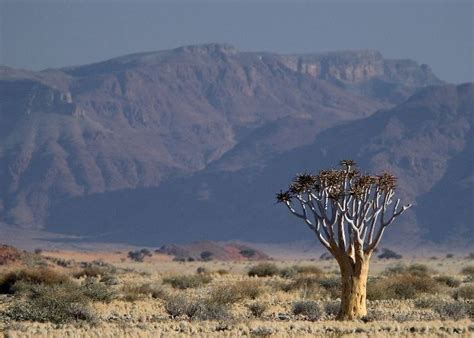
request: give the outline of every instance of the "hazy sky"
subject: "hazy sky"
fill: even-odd
[[[377,49],[390,58],[410,58],[429,65],[441,79],[457,83],[473,80],[473,1],[407,1],[247,1],[122,1],[81,1],[77,0],[47,1],[38,0],[22,1],[0,0],[0,64],[36,70],[52,67],[90,63],[130,53],[173,48],[182,45],[209,42],[227,42],[242,50],[271,51],[285,53],[297,53],[352,49]]]

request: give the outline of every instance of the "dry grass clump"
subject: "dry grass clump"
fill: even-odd
[[[435,280],[428,276],[424,275],[400,274],[402,275],[397,275],[379,279],[374,281],[369,280],[367,290],[367,298],[370,300],[395,299],[411,299],[416,298],[421,294],[435,294],[439,289],[439,285]]]
[[[174,288],[181,289],[196,288],[202,286],[211,282],[213,278],[207,274],[199,274],[197,275],[181,275],[168,277],[163,279],[163,284],[170,284]]]
[[[31,269],[25,269],[11,272],[7,273],[0,278],[0,294],[15,294],[15,284],[21,281],[22,282],[33,284],[43,284],[50,285],[54,284],[63,283],[69,281],[69,277],[63,274],[57,272],[53,270],[41,267],[43,268]]]
[[[161,285],[159,285],[148,283],[143,283],[145,284],[133,285],[128,284],[123,286],[121,290],[122,299],[132,302],[149,297],[156,299],[165,299],[168,295]]]
[[[272,263],[261,263],[254,266],[249,270],[248,275],[249,276],[254,277],[252,276],[263,277],[269,277],[277,275],[281,272],[280,271],[276,265]]]
[[[308,274],[321,276],[323,275],[323,271],[319,268],[317,266],[307,265],[302,266],[294,265],[292,266],[283,268],[279,270],[279,275],[283,278],[292,278],[296,276],[297,275],[310,275]]]
[[[244,299],[255,299],[261,294],[262,290],[260,283],[256,281],[239,281],[231,284],[226,284],[220,285],[212,289],[210,293],[209,301],[214,303],[221,304],[232,304]]]
[[[252,315],[257,318],[260,318],[268,308],[268,303],[260,302],[255,302],[253,303],[252,303],[247,306]]]
[[[435,278],[436,281],[441,284],[453,288],[459,287],[461,285],[461,281],[453,277],[447,276],[439,276]]]
[[[321,279],[319,283],[326,291],[332,299],[335,299],[340,297],[341,291],[341,282],[340,277],[330,277],[332,278],[327,278]]]
[[[199,300],[190,300],[182,296],[176,296],[174,297],[169,297],[165,303],[165,310],[172,318],[185,317],[196,320],[223,320],[231,318],[228,307],[224,305],[201,299]]]
[[[454,292],[453,297],[456,299],[464,299],[473,300],[474,298],[474,286],[473,284],[469,284],[460,287]]]
[[[431,272],[427,266],[423,264],[414,264],[407,266],[406,266],[402,264],[397,264],[397,265],[389,267],[383,272],[384,275],[389,276],[396,275],[409,274],[417,276],[427,276],[431,274]]]
[[[319,303],[314,301],[307,300],[305,301],[298,301],[293,304],[292,313],[295,315],[303,315],[308,319],[312,321],[314,321],[320,319],[323,313],[321,309],[321,307]]]
[[[274,329],[267,327],[259,327],[252,329],[251,332],[250,331],[251,337],[269,337],[274,333]]]
[[[109,273],[108,269],[104,268],[105,267],[95,266],[91,265],[84,268],[79,271],[75,272],[72,276],[76,278],[87,277],[98,277],[107,275]]]

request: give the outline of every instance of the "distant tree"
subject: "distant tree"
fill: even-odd
[[[240,250],[240,253],[243,257],[250,258],[254,256],[255,256],[256,253],[255,250],[248,248]]]
[[[378,254],[378,258],[383,259],[401,259],[402,257],[403,256],[391,250],[386,248],[382,248],[382,252],[379,256]]]
[[[412,205],[409,204],[401,207],[399,198],[392,206],[396,185],[396,178],[387,172],[377,176],[362,174],[354,168],[356,163],[351,160],[344,160],[340,162],[342,168],[323,170],[315,175],[305,173],[297,175],[286,191],[280,191],[276,197],[278,202],[285,204],[292,214],[303,220],[314,233],[323,246],[334,256],[341,270],[342,289],[340,309],[337,318],[343,320],[361,318],[367,314],[366,305],[366,289],[370,258],[374,250],[380,242],[384,232],[391,223]]]
[[[143,262],[144,258],[147,257],[151,257],[152,255],[152,254],[148,249],[144,248],[144,249],[133,251],[128,252],[128,257],[134,261],[139,262]]]
[[[209,251],[204,251],[202,252],[201,252],[200,256],[203,261],[208,261],[212,260],[212,257],[213,253]]]

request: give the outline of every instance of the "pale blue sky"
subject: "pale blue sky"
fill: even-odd
[[[299,53],[354,49],[377,49],[389,58],[410,58],[429,65],[441,79],[457,83],[473,80],[473,1],[354,1],[170,1],[115,1],[69,0],[45,1],[41,0],[19,1],[0,0],[0,64],[36,70],[52,67],[90,63],[130,53],[173,48],[183,45],[210,42],[227,42],[244,51],[270,51],[284,53]]]

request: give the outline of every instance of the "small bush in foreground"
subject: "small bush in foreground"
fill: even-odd
[[[320,319],[322,314],[322,311],[320,306],[318,302],[312,301],[299,301],[293,304],[293,306],[292,311],[294,315],[298,315],[300,314],[305,316],[310,320],[314,321]]]
[[[214,303],[221,304],[231,304],[246,298],[254,299],[258,297],[261,292],[261,288],[259,283],[254,281],[239,281],[229,285],[221,285],[213,288],[210,294],[210,301]]]
[[[187,316],[189,319],[204,320],[222,320],[230,318],[227,307],[223,305],[210,302],[206,300],[201,300],[191,301],[181,296],[169,297],[165,303],[165,310],[174,318],[183,316]]]
[[[108,303],[114,299],[115,294],[109,287],[90,278],[85,281],[81,287],[81,290],[84,296],[93,301],[104,302]]]
[[[421,294],[433,294],[437,292],[439,288],[439,284],[435,280],[428,276],[422,276],[403,274],[381,279],[374,281],[369,280],[367,290],[367,298],[370,300],[395,299],[411,299],[416,298]]]
[[[457,302],[452,302],[450,303],[446,303],[438,305],[435,309],[443,319],[447,319],[460,320],[468,317],[469,315],[469,309],[467,304],[465,304]]]
[[[207,284],[213,280],[209,275],[205,274],[200,274],[198,275],[184,275],[168,277],[163,279],[163,283],[169,284],[174,288],[181,289],[196,288]]]
[[[267,303],[255,302],[253,303],[248,305],[248,308],[252,315],[257,318],[260,318],[267,309],[268,308],[268,304]]]
[[[82,320],[94,323],[97,319],[88,304],[88,299],[83,293],[77,285],[71,283],[55,284],[50,285],[40,284],[28,284],[24,282],[19,282],[24,298],[13,304],[10,308],[6,310],[5,315],[13,320],[21,321],[25,320],[27,321],[50,322],[59,324]]]
[[[439,283],[445,285],[452,288],[458,287],[461,285],[461,281],[453,277],[447,276],[439,276],[434,279]]]
[[[464,299],[473,300],[474,298],[474,285],[470,284],[471,285],[465,285],[461,287],[458,288],[454,293],[453,297],[456,299]]]
[[[275,264],[269,263],[261,263],[259,264],[254,266],[249,270],[248,274],[249,276],[266,277],[274,276],[279,274],[279,270],[278,268]]]

